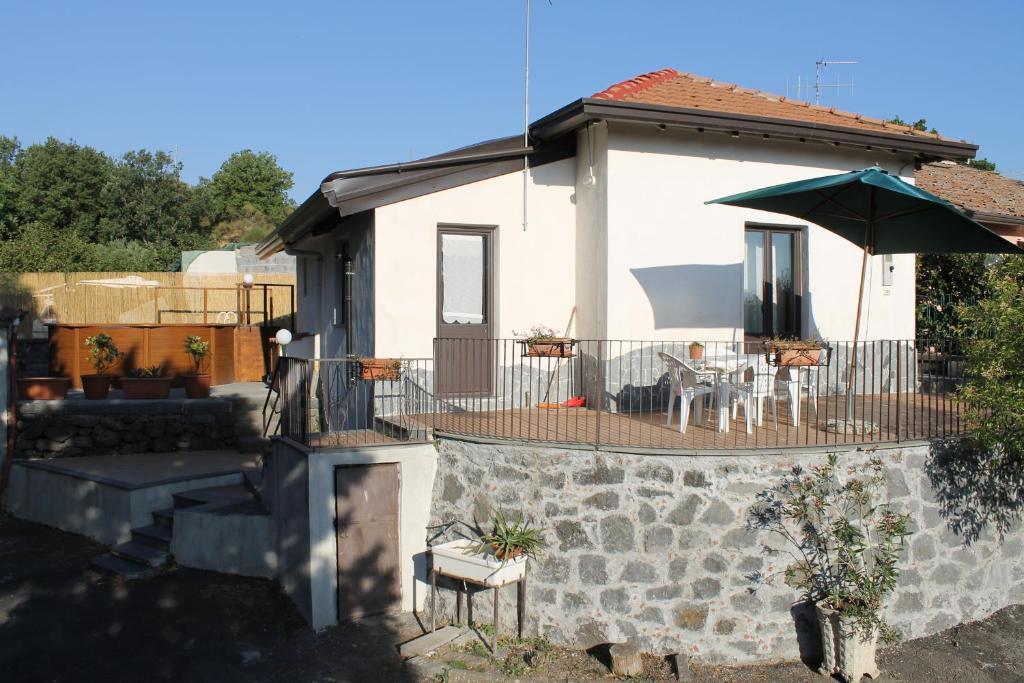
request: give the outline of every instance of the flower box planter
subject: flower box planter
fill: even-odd
[[[576,340],[569,338],[550,338],[534,341],[529,341],[525,340],[521,341],[524,349],[523,357],[542,357],[565,358],[573,357],[573,351]]]
[[[91,400],[101,400],[106,398],[110,387],[114,379],[113,375],[96,374],[91,375],[82,375],[81,378],[83,390],[86,399]]]
[[[769,364],[780,367],[790,367],[825,366],[829,365],[832,348],[813,345],[771,345],[766,347],[766,359]]]
[[[397,359],[375,358],[369,358],[359,360],[360,372],[360,379],[368,381],[396,381],[400,379],[401,375],[401,364]]]
[[[195,399],[208,398],[210,394],[211,378],[209,374],[184,375],[184,384],[186,396],[191,399]]]
[[[519,581],[525,576],[527,559],[525,555],[504,561],[497,558],[492,552],[481,549],[479,542],[467,539],[461,539],[431,547],[431,552],[433,557],[432,564],[434,571],[447,576],[461,579],[489,587],[498,587]]]
[[[874,632],[869,639],[863,639],[860,633],[855,629],[854,622],[839,611],[816,605],[815,610],[822,636],[822,646],[823,660],[819,673],[828,677],[835,673],[839,673],[840,677],[849,683],[859,682],[864,675],[870,676],[873,681],[881,675],[876,662],[878,634]]]
[[[58,377],[26,377],[17,379],[17,392],[19,400],[54,400],[65,399],[70,385],[70,378]]]
[[[172,380],[167,377],[151,378],[125,377],[120,380],[125,399],[135,400],[144,399],[164,399],[168,398]]]

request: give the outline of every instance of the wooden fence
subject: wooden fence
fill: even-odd
[[[18,332],[21,337],[46,337],[45,323],[89,324],[182,323],[263,324],[269,322],[290,326],[289,318],[293,310],[295,274],[254,274],[255,286],[247,292],[241,285],[243,274],[197,274],[174,272],[80,272],[76,273],[0,273],[0,310],[22,309],[28,313]],[[111,282],[134,277],[147,283],[136,286]]]

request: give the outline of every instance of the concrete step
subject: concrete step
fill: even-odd
[[[175,509],[184,509],[216,501],[221,502],[235,501],[240,502],[251,499],[252,495],[244,484],[231,485],[190,490],[173,494]]]
[[[173,527],[174,507],[153,511],[152,514],[155,525],[169,529]]]
[[[159,525],[151,525],[149,526],[136,528],[131,530],[132,538],[134,542],[152,547],[165,552],[169,552],[173,532],[171,528]]]
[[[117,545],[111,548],[111,554],[121,559],[149,567],[158,567],[166,564],[168,557],[168,552],[144,544],[133,541],[129,541]]]
[[[132,561],[123,559],[112,554],[108,553],[95,557],[91,562],[92,567],[99,569],[105,572],[131,579],[138,578],[142,578],[149,575],[153,570],[149,566]]]
[[[261,495],[263,479],[263,472],[262,468],[247,468],[243,473],[243,480],[246,487],[253,495],[258,497]]]
[[[270,445],[270,440],[258,435],[253,435],[241,436],[238,436],[238,451],[244,453],[259,453],[266,452]]]

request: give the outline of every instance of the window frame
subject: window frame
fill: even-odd
[[[762,290],[762,327],[765,334],[759,335],[747,332],[744,317],[743,324],[744,341],[753,341],[780,336],[794,336],[800,339],[803,335],[803,321],[804,317],[803,304],[805,293],[805,266],[804,245],[805,225],[780,224],[748,221],[744,223],[744,252],[743,256],[744,272],[746,268],[746,235],[750,232],[762,232],[765,236],[765,244],[762,267],[763,277],[761,284]],[[792,236],[793,290],[794,330],[775,331],[772,312],[774,304],[774,289],[771,285],[773,276],[772,249],[772,233],[784,233]]]

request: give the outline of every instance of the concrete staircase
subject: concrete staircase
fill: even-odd
[[[170,547],[173,534],[174,511],[213,502],[258,503],[247,477],[243,484],[202,488],[177,493],[173,495],[173,507],[152,512],[153,524],[131,530],[131,540],[113,546],[110,551],[93,559],[92,566],[103,571],[130,579],[143,578],[171,562]]]

